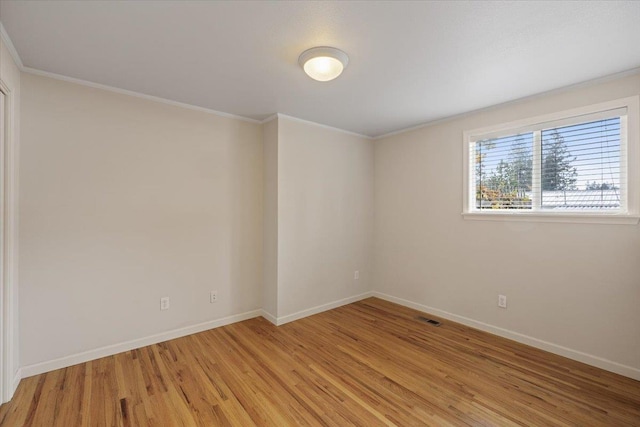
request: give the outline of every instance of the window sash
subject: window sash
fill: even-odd
[[[547,127],[524,134],[513,134],[505,135],[501,138],[512,138],[516,141],[519,136],[526,137],[532,134],[532,141],[531,146],[523,145],[525,149],[529,148],[531,152],[532,171],[531,175],[531,190],[523,197],[515,197],[522,200],[511,201],[510,197],[495,197],[488,200],[489,206],[483,207],[482,194],[478,200],[478,191],[483,192],[483,184],[476,181],[478,173],[475,169],[476,160],[477,156],[483,156],[482,151],[477,149],[479,143],[487,141],[487,139],[470,143],[470,160],[473,159],[474,170],[469,173],[473,175],[473,180],[470,184],[474,190],[473,211],[497,210],[508,211],[515,210],[548,211],[552,209],[594,212],[619,212],[624,211],[623,196],[626,183],[624,176],[624,169],[621,164],[622,132],[622,123],[626,116],[616,116],[607,118],[620,118],[620,131],[616,134],[620,147],[615,151],[618,162],[614,162],[619,180],[611,179],[613,185],[618,184],[617,189],[619,193],[619,205],[610,207],[603,200],[600,207],[586,207],[578,208],[567,206],[567,201],[577,203],[575,192],[579,189],[568,189],[564,190],[564,205],[555,205],[550,202],[545,203],[544,193],[554,191],[558,192],[563,190],[543,190],[545,177],[543,163],[544,153],[548,150],[543,139],[543,132],[560,130],[569,125],[551,128]],[[493,157],[493,161],[504,161],[510,158],[508,152],[514,149],[512,141],[508,147],[499,146],[498,156]],[[496,208],[494,203],[501,203],[508,206]],[[578,122],[571,125],[587,124],[592,122]],[[596,128],[603,127],[602,119]],[[521,193],[522,189],[518,188],[516,192]],[[599,142],[593,142],[594,147]],[[567,198],[567,192],[572,192]],[[547,139],[547,146],[551,144]]]
[[[625,116],[628,114],[628,107],[619,107],[605,110],[558,119],[542,121],[517,127],[511,127],[507,125],[504,127],[498,127],[494,131],[478,133],[471,132],[468,137],[468,142],[477,142],[483,140],[499,138],[514,135],[568,126],[583,123],[593,122],[606,119]]]
[[[530,220],[535,221],[632,224],[637,224],[640,218],[640,186],[634,182],[640,178],[640,96],[625,98],[570,110],[464,132],[464,162],[463,214],[465,219],[488,220]],[[531,209],[476,209],[474,145],[477,141],[492,138],[497,138],[529,131],[535,136],[540,135],[534,131],[577,124],[616,116],[620,118],[620,166],[621,208],[614,210],[610,208],[595,210],[591,208],[585,211],[573,209],[543,209],[542,204],[540,175],[542,145],[539,137],[534,138],[533,147],[533,168],[532,193],[539,197],[533,197]]]

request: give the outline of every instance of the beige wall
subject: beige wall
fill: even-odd
[[[262,213],[263,169],[262,130],[260,125],[23,73],[21,188],[20,311],[22,366],[26,366],[260,308],[262,303]],[[169,311],[159,310],[159,299],[165,295],[172,299]],[[209,304],[209,290],[218,290],[219,303]]]
[[[462,131],[640,93],[640,75],[538,97],[505,107],[499,107],[372,142],[366,138],[282,116],[262,125],[203,113],[23,73],[22,115],[20,292],[21,366],[26,366],[262,308],[277,321],[287,321],[375,291],[470,320],[587,354],[591,363],[598,357],[640,373],[640,274],[638,226],[464,221],[462,215]],[[499,292],[508,295],[509,310],[500,310],[495,303]],[[159,298],[171,296],[171,309],[159,311]],[[219,303],[209,304],[209,290],[219,291]]]
[[[5,170],[6,174],[5,191],[5,199],[2,203],[5,210],[5,229],[7,241],[4,276],[6,280],[5,288],[1,303],[6,311],[8,339],[7,363],[10,374],[7,396],[3,395],[1,400],[7,400],[13,393],[17,384],[19,369],[19,340],[18,327],[19,323],[18,298],[19,291],[18,286],[18,219],[19,215],[18,202],[18,173],[20,138],[21,82],[21,76],[19,70],[2,38],[0,38],[0,79],[9,91],[8,98],[10,105],[11,119],[6,125],[9,130],[9,138],[5,141],[6,147]],[[0,372],[0,377],[5,381],[4,372]],[[8,202],[5,208],[4,201]],[[0,340],[3,336],[0,332]]]
[[[264,124],[263,129],[264,189],[263,195],[264,205],[264,218],[263,225],[264,229],[263,250],[264,261],[263,298],[263,309],[267,314],[272,322],[277,323],[278,267],[278,122],[277,118]]]
[[[278,317],[282,318],[304,310],[362,294],[371,289],[371,260],[373,221],[373,143],[366,138],[284,117],[278,118]],[[354,280],[355,270],[360,271],[360,280]]]
[[[24,73],[24,146],[22,162],[21,285],[22,365],[29,374],[52,368],[56,358],[63,358],[59,365],[82,359],[77,355],[110,346],[116,346],[197,324],[262,308],[275,321],[292,321],[292,315],[357,297],[371,289],[371,254],[373,223],[373,145],[369,139],[312,124],[280,117],[262,126]],[[169,295],[172,307],[167,311],[159,311],[159,298]],[[209,304],[209,290],[219,291],[219,303]],[[355,270],[360,272],[359,281],[352,278]]]
[[[579,352],[587,354],[591,363],[601,358],[613,363],[603,363],[609,368],[620,363],[618,371],[637,376],[640,372],[640,226],[621,225],[495,222],[464,220],[462,216],[462,131],[639,94],[640,90],[640,74],[591,86],[575,88],[455,119],[375,141],[375,198],[374,289],[380,292],[569,349],[580,358]],[[508,296],[508,310],[497,308],[498,293]]]

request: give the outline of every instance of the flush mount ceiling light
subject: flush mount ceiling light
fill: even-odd
[[[313,79],[319,81],[324,82],[332,80],[338,77],[347,66],[349,60],[346,53],[338,49],[331,47],[314,47],[303,52],[300,56],[298,61],[300,65],[304,70],[307,75]]]

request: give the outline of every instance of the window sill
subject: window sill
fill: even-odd
[[[463,212],[462,214],[465,220],[496,221],[513,221],[536,222],[576,223],[601,224],[610,224],[635,225],[639,223],[640,219],[640,215],[618,214],[602,214],[582,213],[561,214],[522,212],[517,213],[511,212]]]

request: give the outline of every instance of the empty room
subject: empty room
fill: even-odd
[[[34,1],[0,0],[0,426],[640,426],[640,1]]]

